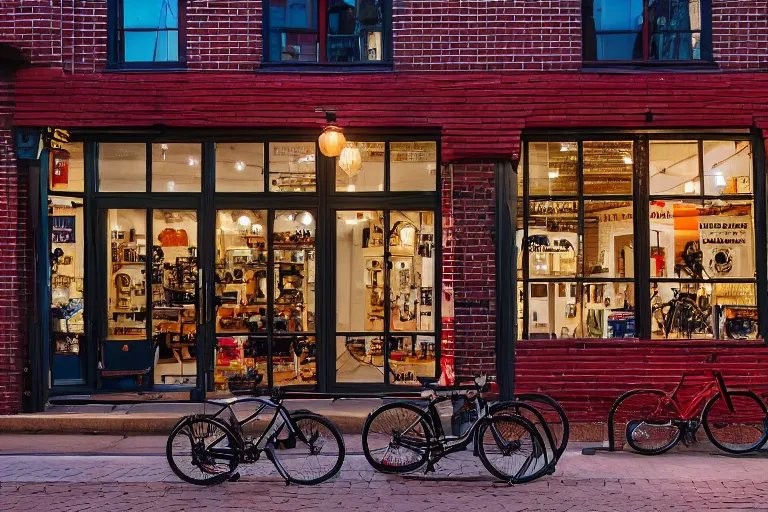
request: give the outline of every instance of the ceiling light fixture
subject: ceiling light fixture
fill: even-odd
[[[336,113],[327,111],[325,114],[327,123],[318,139],[320,151],[327,157],[335,157],[339,156],[346,145],[346,139],[341,129],[336,123]]]
[[[239,172],[242,172],[245,168],[245,163],[242,161],[239,161],[235,162],[235,170]]]

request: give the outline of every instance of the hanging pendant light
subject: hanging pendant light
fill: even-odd
[[[360,150],[355,146],[347,145],[341,152],[339,158],[339,167],[350,177],[356,176],[362,168],[362,158]]]
[[[326,119],[328,123],[324,128],[318,140],[321,153],[328,157],[338,157],[346,145],[346,140],[341,128],[336,125],[336,114],[331,112],[326,112]]]

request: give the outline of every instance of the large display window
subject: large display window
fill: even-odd
[[[592,138],[587,136],[559,141],[533,138],[525,143],[518,188],[517,237],[517,305],[519,337],[527,339],[651,337],[655,339],[754,339],[761,336],[758,321],[757,228],[764,229],[756,220],[752,145],[749,138],[729,135],[711,136],[601,136]]]
[[[283,386],[327,390],[353,383],[357,386],[417,385],[436,378],[439,358],[440,310],[433,293],[440,280],[440,209],[437,141],[421,136],[351,136],[340,157],[330,159],[319,152],[315,134],[302,137],[240,139],[207,137],[204,142],[164,135],[154,138],[133,134],[123,140],[117,135],[65,145],[64,149],[48,152],[47,221],[52,233],[45,243],[51,255],[49,294],[51,328],[46,335],[53,354],[53,384],[126,391],[141,390],[226,394],[236,391]]]

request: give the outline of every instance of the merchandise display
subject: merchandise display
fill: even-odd
[[[77,384],[82,382],[84,371],[85,324],[84,319],[84,259],[82,239],[84,227],[84,212],[82,200],[51,196],[48,204],[51,251],[50,259],[51,319],[51,341],[54,348],[53,377],[55,383],[64,384]]]
[[[295,333],[307,333],[315,331],[315,215],[308,211],[218,210],[217,215],[216,244],[216,306],[217,360],[214,378],[218,390],[232,390],[243,385],[268,385],[268,361],[271,355],[273,385],[316,383],[316,352],[314,336],[294,336]],[[272,345],[268,345],[269,318],[272,314]]]
[[[433,313],[434,267],[434,221],[432,212],[391,210],[387,213],[389,225],[386,229],[385,211],[353,211],[337,213],[337,235],[336,254],[338,271],[336,280],[337,308],[336,379],[340,382],[383,382],[385,372],[389,371],[389,383],[419,385],[419,378],[433,378],[435,373],[435,347]]]

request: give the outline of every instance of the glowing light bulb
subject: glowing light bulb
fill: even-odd
[[[347,191],[350,192],[355,192],[356,188],[354,184],[349,184],[347,187]]]
[[[242,161],[239,161],[235,162],[235,170],[239,172],[242,172],[245,168],[245,163]]]
[[[623,160],[626,165],[630,165],[633,164],[633,160],[631,157],[627,156],[626,155],[623,159]]]
[[[313,218],[311,214],[308,212],[304,212],[301,216],[300,221],[303,225],[308,226],[313,222]]]
[[[250,225],[251,225],[251,221],[249,217],[247,215],[243,215],[239,217],[238,222],[241,226],[246,227]]]
[[[167,188],[168,192],[174,192],[175,190],[175,181],[171,181],[173,180],[167,182]]]
[[[188,164],[188,166],[193,167],[197,165],[197,162],[195,158],[193,157],[189,157]]]
[[[687,193],[693,193],[695,189],[694,183],[691,181],[684,183],[684,192]]]
[[[726,185],[726,181],[724,177],[720,174],[715,176],[715,186],[720,187],[725,187]]]

